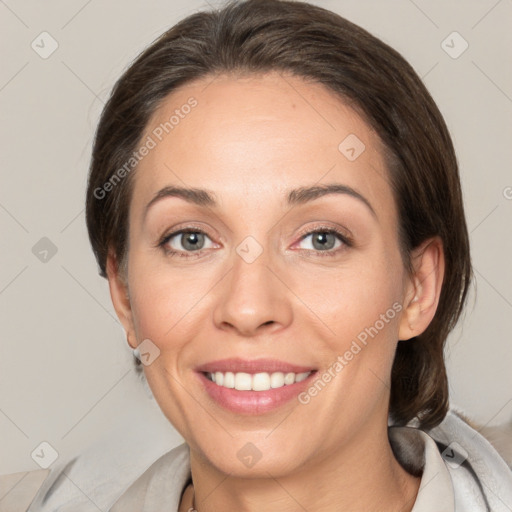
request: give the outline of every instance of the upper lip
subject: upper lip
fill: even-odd
[[[271,373],[275,372],[290,373],[302,373],[316,370],[313,367],[294,364],[274,359],[265,358],[250,360],[246,360],[239,358],[229,358],[210,362],[203,364],[197,367],[195,371],[212,373],[217,372],[232,372],[234,373],[241,372],[253,374],[262,372]]]

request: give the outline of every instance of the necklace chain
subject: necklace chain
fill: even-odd
[[[192,493],[193,491],[192,500],[192,510],[189,512],[198,512],[196,508],[195,501],[195,490],[192,483]]]

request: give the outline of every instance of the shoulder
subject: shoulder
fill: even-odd
[[[162,510],[166,507],[170,510],[178,510],[181,493],[191,477],[190,470],[190,452],[187,444],[183,443],[163,455],[152,464],[119,498],[109,512],[139,512],[147,507],[152,510]],[[161,500],[165,499],[165,503]]]
[[[462,411],[458,409],[452,409],[453,414],[459,418],[485,438],[499,454],[512,470],[512,422],[490,426],[486,424],[482,424],[470,418]]]
[[[483,428],[470,421],[456,408],[452,407],[443,421],[436,427],[427,431],[428,435],[434,439],[449,471],[455,493],[455,501],[463,510],[465,505],[473,510],[491,510],[495,511],[512,510],[512,471],[504,457],[484,434]],[[511,440],[510,434],[504,433],[506,444],[510,444]]]
[[[0,475],[0,512],[26,511],[50,472],[50,468],[31,471]]]
[[[62,512],[98,512],[98,510],[108,510],[131,484],[138,479],[141,475],[176,443],[171,435],[160,436],[157,430],[155,435],[141,437],[139,432],[138,439],[131,434],[116,429],[102,438],[95,441],[75,456],[57,461],[47,471],[35,492],[27,512],[54,512],[58,510]],[[20,508],[14,508],[8,512],[19,512]]]
[[[399,427],[390,426],[388,430],[391,444],[396,457],[409,472],[417,475],[422,472],[422,485],[429,482],[427,493],[423,492],[418,495],[418,502],[413,510],[430,510],[432,503],[440,496],[444,496],[445,505],[440,504],[435,510],[471,510],[476,512],[492,510],[494,512],[512,510],[512,472],[504,458],[486,436],[482,435],[483,430],[452,408],[441,423],[432,429],[420,430],[416,419],[410,422],[407,426]],[[504,444],[510,446],[510,435],[505,434]]]

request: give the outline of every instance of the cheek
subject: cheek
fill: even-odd
[[[336,411],[342,408],[359,411],[361,422],[371,409],[380,406],[390,389],[390,377],[398,336],[399,321],[402,308],[400,289],[401,267],[390,268],[387,272],[383,272],[383,268],[368,266],[357,271],[343,272],[335,279],[325,277],[325,282],[317,279],[316,284],[322,285],[323,292],[309,296],[309,305],[314,304],[314,312],[322,321],[313,336],[323,341],[321,348],[324,352],[323,361],[324,365],[319,376],[326,384],[314,386],[307,391],[312,397],[319,393],[317,389],[326,389],[322,393],[323,399],[318,401],[318,408],[323,400],[337,405],[330,414],[337,418]]]
[[[402,294],[402,269],[398,262],[388,263],[386,259],[365,258],[352,265],[342,266],[338,269],[330,269],[326,272],[318,273],[305,281],[297,276],[293,288],[314,316],[321,320],[337,342],[345,343],[376,324],[378,329],[392,336],[397,327]]]
[[[134,264],[134,274],[131,284],[131,300],[137,339],[142,340],[148,338],[163,351],[170,346],[175,346],[185,339],[184,332],[188,333],[193,332],[195,323],[193,311],[201,297],[208,291],[205,280],[184,279],[174,273],[157,271],[148,272],[141,266],[138,274]]]
[[[319,325],[313,337],[323,339],[324,361],[324,370],[320,377],[328,380],[326,398],[334,403],[346,406],[348,400],[351,404],[358,404],[362,411],[375,406],[380,403],[390,387],[390,374],[397,342],[400,313],[402,308],[401,299],[402,266],[395,261],[389,264],[385,258],[370,257],[356,265],[322,276],[317,275],[313,286],[304,286],[301,291],[304,301],[321,321],[310,322],[310,325]]]

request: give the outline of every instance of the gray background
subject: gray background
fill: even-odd
[[[0,71],[1,149],[0,219],[2,242],[0,273],[1,350],[0,357],[0,474],[40,468],[30,455],[44,441],[50,443],[62,461],[101,439],[121,439],[151,460],[180,440],[133,371],[132,356],[111,304],[106,280],[99,278],[84,224],[84,194],[92,139],[99,115],[110,89],[125,67],[146,45],[181,18],[207,6],[203,1],[36,1],[0,0],[2,64]],[[447,354],[452,402],[483,423],[495,424],[512,419],[512,271],[512,222],[512,71],[512,0],[451,1],[401,0],[373,1],[328,0],[312,2],[335,11],[372,32],[405,55],[424,80],[445,117],[453,137],[460,162],[477,284],[470,297],[466,317],[449,339]],[[52,48],[49,36],[39,36],[45,30],[59,44],[56,51],[44,60],[39,54]],[[451,33],[457,31],[470,46],[462,53],[464,41]]]

